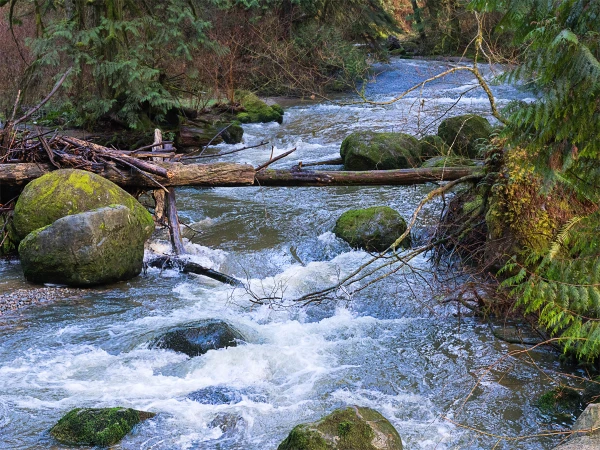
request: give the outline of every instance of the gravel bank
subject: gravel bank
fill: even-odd
[[[24,289],[18,289],[4,294],[0,294],[0,317],[4,314],[36,304],[44,303],[66,298],[80,296],[82,292],[77,289],[58,287],[40,287],[42,288]]]

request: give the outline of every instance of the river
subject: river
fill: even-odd
[[[559,369],[557,355],[541,348],[530,353],[528,358],[506,358],[487,372],[486,368],[519,347],[493,338],[487,324],[438,303],[443,287],[433,281],[448,274],[437,273],[425,254],[413,261],[420,274],[400,271],[354,296],[303,308],[273,308],[249,303],[247,293],[202,277],[153,270],[129,282],[81,292],[79,297],[34,307],[0,318],[0,449],[34,449],[61,448],[50,437],[47,430],[65,413],[75,407],[125,406],[158,413],[157,417],[139,425],[116,449],[275,449],[295,424],[314,420],[338,407],[354,404],[376,408],[400,431],[406,449],[549,449],[557,441],[542,437],[496,444],[499,439],[459,427],[457,423],[499,436],[533,435],[550,426],[535,405],[537,396],[552,387],[552,374]],[[244,188],[180,189],[177,194],[181,220],[197,230],[188,246],[197,261],[243,279],[257,295],[282,294],[286,300],[329,285],[361,264],[370,255],[350,248],[330,233],[337,217],[348,208],[389,205],[407,217],[433,185],[402,187]],[[221,158],[256,165],[269,159],[272,144],[275,155],[296,146],[297,151],[274,167],[336,157],[342,140],[351,131],[367,129],[415,133],[428,127],[434,133],[444,109],[456,103],[454,112],[490,112],[486,97],[466,73],[459,73],[421,88],[393,105],[355,104],[357,98],[347,93],[331,101],[287,102],[284,123],[245,125],[244,146],[268,139],[270,145]],[[244,334],[248,343],[191,358],[170,351],[148,348],[150,340],[171,328],[206,318],[226,319]],[[448,68],[451,64],[439,61],[393,60],[390,65],[377,65],[365,92],[370,99],[384,101],[416,83]],[[203,404],[186,397],[196,390],[218,386],[237,393],[232,404]],[[0,289],[26,288],[18,264],[0,262]],[[222,412],[239,416],[239,426],[229,434],[209,425]],[[493,85],[499,106],[528,95],[510,86]],[[420,234],[438,219],[440,204],[435,202],[426,208],[416,227]],[[166,250],[165,242],[153,242],[153,251]]]

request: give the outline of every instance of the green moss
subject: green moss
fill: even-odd
[[[294,427],[286,439],[278,446],[277,450],[332,450],[332,448],[318,431],[312,430],[305,425],[299,425]]]
[[[124,408],[87,409],[77,408],[72,410],[60,419],[56,425],[50,430],[50,434],[59,442],[70,445],[84,445],[109,446],[117,443],[141,421],[153,416],[155,414]]]
[[[448,118],[442,121],[438,128],[438,134],[447,145],[450,146],[453,152],[458,155],[470,158],[478,158],[481,145],[487,142],[492,132],[492,128],[488,120],[478,115],[470,114]]]
[[[236,98],[241,104],[245,111],[237,114],[237,119],[242,123],[260,123],[275,122],[282,123],[283,119],[283,109],[278,105],[270,106],[261,100],[253,93],[246,91],[236,91]]]
[[[49,173],[31,182],[26,186],[15,207],[14,216],[14,225],[18,238],[22,239],[34,230],[41,228],[52,223],[59,218],[115,204],[119,204],[129,208],[149,236],[154,228],[152,216],[136,199],[115,184],[98,175],[89,172],[73,169],[64,169]]]
[[[474,166],[475,162],[470,159],[458,156],[437,156],[429,159],[422,164],[421,167],[426,168],[458,167],[469,166]]]
[[[578,391],[567,387],[557,387],[543,394],[538,400],[537,405],[541,412],[546,415],[557,417],[571,416],[573,417],[582,411],[582,398]]]
[[[449,151],[449,147],[443,140],[443,139],[436,135],[429,135],[424,137],[419,141],[420,151],[420,160],[426,160],[433,157],[444,156],[448,155]]]
[[[359,247],[375,251],[382,251],[388,248],[407,228],[406,223],[400,214],[391,208],[384,206],[379,206],[363,209],[350,210],[342,214],[337,221],[333,231],[336,235],[347,242],[354,247]],[[411,245],[408,236],[402,243],[403,246]]]
[[[412,136],[402,133],[379,133],[366,131],[353,133],[344,139],[340,148],[340,155],[344,161],[344,165],[347,170],[359,171],[364,170],[389,170],[407,168],[418,166],[420,150],[418,140]]]

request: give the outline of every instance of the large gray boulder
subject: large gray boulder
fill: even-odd
[[[488,141],[492,132],[492,127],[487,119],[477,115],[469,114],[448,118],[441,122],[438,128],[438,134],[443,140],[452,150],[455,154],[469,158],[478,158],[480,146]]]
[[[144,207],[132,196],[115,184],[96,174],[82,170],[72,169],[63,169],[51,172],[29,183],[22,192],[15,206],[14,217],[14,225],[18,238],[22,239],[33,231],[51,224],[58,219],[66,216],[80,213],[116,204],[126,206],[143,229],[145,233],[151,233],[154,229],[154,223],[152,217]]]
[[[202,355],[210,350],[237,346],[241,342],[245,340],[244,336],[234,327],[223,321],[215,319],[207,319],[191,325],[175,328],[154,340],[151,345],[152,348],[156,348],[167,349],[186,354],[191,357]]]
[[[148,229],[145,223],[141,223],[131,209],[121,205],[114,205],[82,213],[66,216],[45,227],[40,228],[28,234],[19,244],[19,253],[25,277],[30,281],[38,283],[53,283],[84,287],[126,280],[137,276],[141,271],[143,262],[144,242],[150,235],[153,229]]]
[[[416,167],[420,164],[420,145],[418,140],[412,136],[402,133],[381,133],[369,131],[352,133],[343,140],[340,150],[340,154],[344,162],[345,169],[353,171],[374,170],[389,170]]]
[[[377,411],[370,408],[353,406],[343,409],[338,409],[316,422],[298,425],[293,429],[285,440],[278,446],[278,450],[403,450],[401,438],[391,423]]]
[[[596,450],[600,449],[600,402],[593,404],[589,404],[572,427],[573,435],[567,442],[554,448],[557,450]]]
[[[140,422],[155,416],[153,413],[126,408],[116,407],[118,408],[75,408],[62,417],[50,431],[51,436],[61,443],[69,445],[83,445],[107,447],[116,444]]]
[[[407,227],[406,222],[398,212],[387,206],[377,206],[364,209],[349,210],[342,214],[337,221],[333,231],[335,235],[349,243],[353,247],[363,248],[369,251],[384,251],[390,246],[406,231]],[[407,246],[410,244],[410,240],[407,236],[400,245]]]

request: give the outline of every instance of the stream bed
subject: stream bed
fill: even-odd
[[[559,369],[557,355],[541,348],[529,353],[529,358],[503,358],[509,351],[522,348],[493,338],[486,322],[466,316],[457,317],[454,306],[438,304],[443,287],[433,280],[459,274],[438,273],[425,254],[413,261],[419,272],[401,271],[349,298],[304,307],[271,308],[251,303],[247,292],[205,278],[152,269],[130,282],[81,291],[77,297],[44,304],[0,317],[0,449],[66,448],[53,442],[47,430],[71,408],[124,406],[159,413],[154,419],[141,423],[115,449],[215,449],[274,450],[296,424],[315,420],[336,408],[353,404],[375,408],[394,423],[407,449],[549,449],[558,442],[547,437],[497,443],[498,438],[471,431],[458,424],[498,436],[521,437],[566,424],[549,424],[536,407],[537,396],[554,386],[552,374]],[[205,189],[185,188],[177,191],[180,219],[194,229],[187,246],[198,262],[242,279],[256,296],[283,296],[288,300],[330,285],[362,264],[371,255],[353,249],[330,233],[338,216],[349,208],[389,205],[407,217],[434,185],[400,187],[228,188]],[[354,130],[434,132],[447,107],[456,103],[451,115],[467,112],[489,114],[487,98],[467,74],[458,73],[416,91],[400,102],[385,106],[356,103],[358,98],[347,93],[334,101],[287,102],[284,123],[246,125],[243,145],[269,140],[269,145],[224,157],[223,161],[247,162],[256,166],[276,155],[296,146],[296,152],[273,167],[338,157],[341,140]],[[194,358],[166,350],[148,348],[150,341],[171,328],[214,317],[229,322],[247,338],[247,344],[209,352]],[[444,70],[452,64],[440,61],[393,60],[391,64],[377,66],[365,92],[371,100],[386,101],[416,83]],[[28,288],[17,262],[0,262],[0,291]],[[204,404],[187,397],[203,388],[216,388],[236,393],[230,403]],[[515,99],[527,100],[527,94],[503,84],[492,86],[500,108]],[[428,205],[419,219],[417,232],[423,232],[439,218],[440,203]],[[226,413],[236,418],[236,427],[225,433],[212,422]],[[153,242],[149,251],[168,251],[166,242]]]

